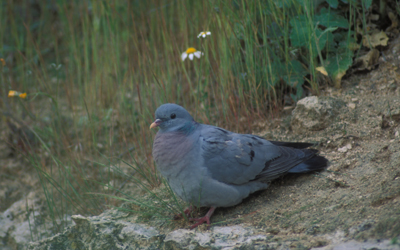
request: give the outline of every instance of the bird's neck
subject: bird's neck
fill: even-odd
[[[177,132],[179,132],[183,133],[187,135],[192,134],[195,130],[197,123],[193,121],[189,121],[187,122],[182,126],[177,129]]]

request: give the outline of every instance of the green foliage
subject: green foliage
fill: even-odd
[[[326,0],[326,1],[329,5],[330,7],[336,9],[338,7],[339,1],[337,0]]]
[[[350,53],[347,54],[344,53],[340,54],[331,54],[325,61],[329,64],[326,68],[327,71],[329,75],[335,76],[340,74],[344,72],[351,66],[353,61],[352,58],[353,55]]]
[[[353,54],[351,46],[356,43],[352,34],[348,20],[338,12],[332,9],[322,8],[317,13],[313,14],[305,6],[305,13],[292,18],[290,22],[291,29],[290,40],[292,46],[303,50],[308,57],[308,73],[303,71],[303,77],[314,71],[312,67],[317,64],[316,60],[319,59],[320,63],[326,68],[329,74],[334,80],[351,66]],[[329,1],[330,7],[337,8],[338,2],[333,1]],[[297,98],[301,97],[302,90],[297,89]],[[303,61],[307,59],[303,57]]]
[[[349,29],[349,24],[348,20],[337,12],[333,10],[323,8],[312,18],[314,26],[315,25],[320,25],[326,28],[335,27],[346,29]]]
[[[292,99],[295,101],[299,100],[302,97],[303,93],[303,86],[304,78],[308,73],[308,72],[304,66],[297,60],[293,60],[289,63],[288,74],[284,75],[283,79],[292,87],[296,89],[296,95],[291,94]]]

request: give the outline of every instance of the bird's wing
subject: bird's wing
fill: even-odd
[[[315,150],[290,148],[276,145],[258,136],[242,134],[237,134],[214,126],[202,125],[200,136],[201,149],[201,154],[205,166],[213,178],[221,182],[238,185],[247,183],[254,180],[267,181],[271,181],[286,173],[297,165],[302,163],[313,157],[317,151]]]

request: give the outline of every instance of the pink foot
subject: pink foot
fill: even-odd
[[[197,223],[196,223],[189,228],[192,229],[193,229],[206,222],[208,225],[208,230],[210,227],[210,219],[216,208],[217,207],[211,207],[210,209],[204,217],[198,218],[191,218],[190,221],[197,221]]]

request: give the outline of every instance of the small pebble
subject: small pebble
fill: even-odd
[[[352,146],[350,143],[345,146],[341,148],[338,148],[338,151],[344,153],[348,151],[348,150],[352,148]]]
[[[349,103],[348,106],[350,109],[355,109],[356,108],[356,104],[354,103]]]

